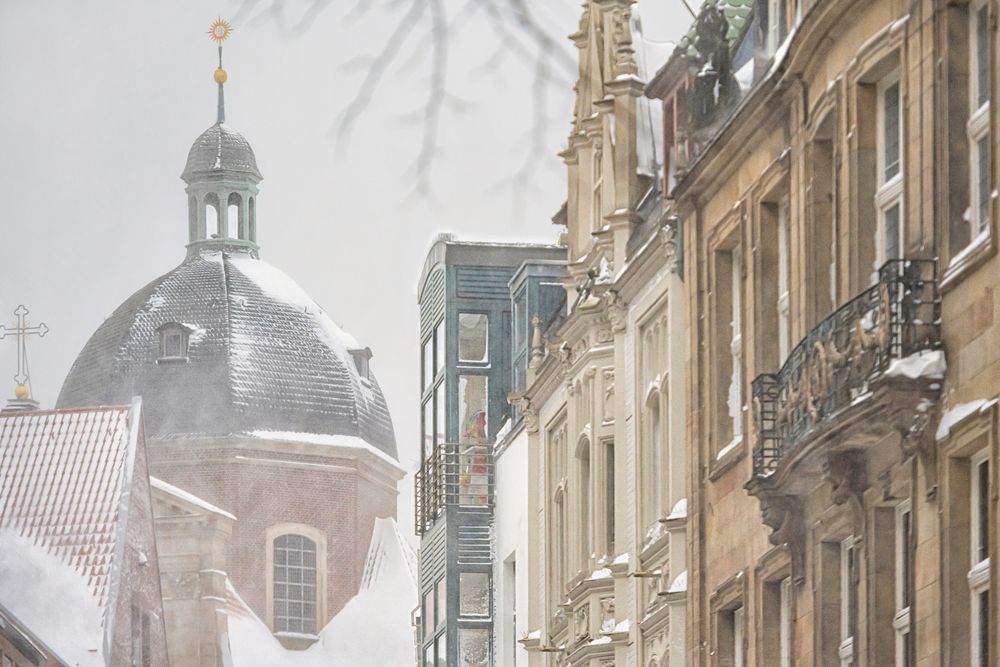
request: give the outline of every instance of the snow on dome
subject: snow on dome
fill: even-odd
[[[217,123],[203,132],[195,141],[190,149],[185,167],[181,178],[190,183],[198,178],[224,171],[244,173],[259,182],[262,178],[258,169],[254,152],[249,142],[237,131],[224,123]]]
[[[261,430],[356,436],[396,461],[395,437],[384,395],[371,372],[363,381],[350,350],[359,347],[291,278],[242,247],[198,247],[177,267],[132,295],[97,329],[76,360],[59,394],[58,407],[127,403],[135,394],[145,397],[144,425],[149,438],[162,438],[254,432]],[[160,327],[173,322],[196,328],[180,363],[161,361]]]
[[[102,610],[83,577],[43,548],[10,530],[0,530],[0,604],[68,664],[80,667],[104,667],[103,646]]]
[[[229,655],[226,664],[232,667],[368,667],[374,665],[407,665],[413,661],[413,637],[410,614],[417,602],[413,550],[402,536],[394,519],[376,519],[361,591],[320,631],[318,641],[305,650],[290,650],[283,647],[228,583],[229,598],[227,608],[229,619],[228,645],[222,648]]]

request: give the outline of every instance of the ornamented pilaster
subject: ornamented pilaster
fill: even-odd
[[[617,291],[609,289],[604,293],[603,298],[605,305],[606,314],[614,333],[621,333],[625,331],[627,326],[627,304]]]

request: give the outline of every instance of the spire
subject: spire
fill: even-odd
[[[231,25],[226,21],[218,17],[212,24],[208,33],[211,39],[218,44],[218,55],[219,59],[218,66],[214,73],[214,79],[218,85],[217,125],[225,122],[224,85],[228,77],[226,70],[222,67],[222,44],[230,35],[232,31]]]
[[[222,47],[220,43],[218,48],[219,54],[219,66],[215,73],[215,79],[218,84],[218,96],[217,123],[221,124],[225,122],[224,86],[224,83],[227,78],[227,74],[222,67]]]

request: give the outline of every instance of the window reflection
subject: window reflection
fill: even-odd
[[[488,362],[488,317],[484,314],[460,313],[459,318],[459,362],[468,362],[483,363]]]

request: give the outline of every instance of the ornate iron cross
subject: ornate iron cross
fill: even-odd
[[[14,312],[18,320],[13,329],[0,324],[0,341],[9,336],[15,336],[17,345],[17,373],[13,378],[18,385],[25,385],[28,380],[28,368],[26,350],[26,341],[28,336],[35,335],[43,338],[50,329],[43,323],[36,326],[29,326],[26,317],[29,311],[24,305],[19,305]]]

